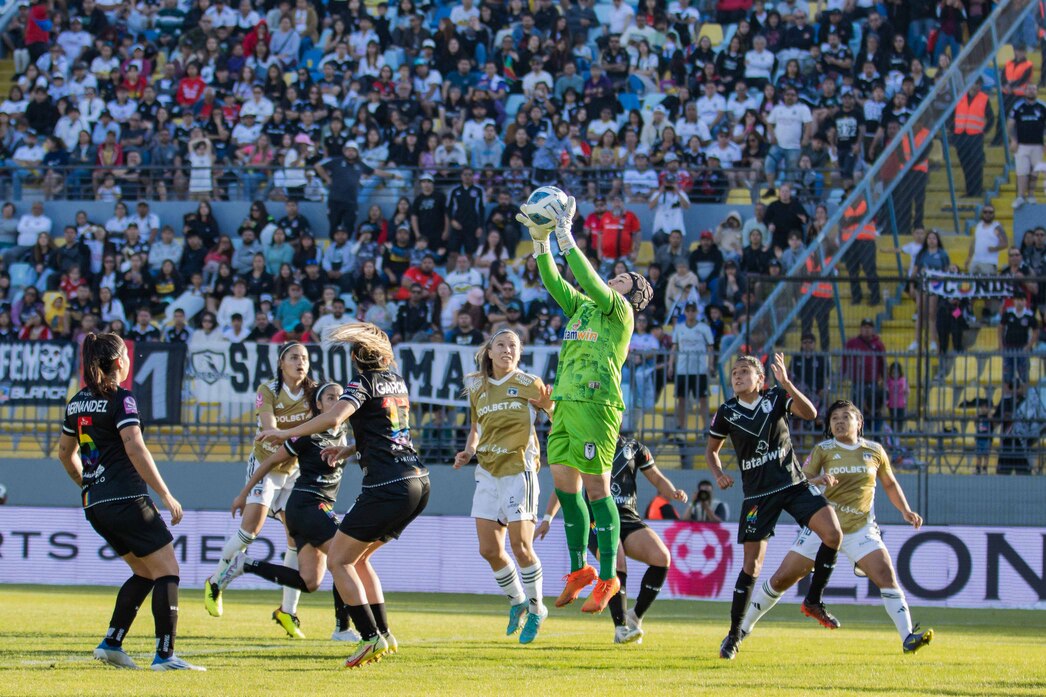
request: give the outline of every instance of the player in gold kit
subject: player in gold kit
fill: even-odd
[[[922,630],[913,625],[903,590],[899,587],[890,556],[882,540],[874,515],[874,498],[877,479],[882,485],[885,493],[907,522],[917,529],[922,525],[922,517],[911,509],[901,488],[892,471],[888,457],[881,444],[863,439],[863,415],[853,403],[841,399],[830,406],[825,417],[827,440],[817,444],[804,465],[805,476],[812,478],[824,473],[833,476],[835,481],[824,493],[837,514],[844,534],[841,550],[851,561],[860,575],[866,575],[880,590],[884,606],[900,635],[904,653],[911,653],[930,643],[934,637],[933,629]],[[812,567],[818,541],[809,528],[803,528],[776,573],[754,593],[741,625],[743,635],[750,633],[759,619],[775,605],[785,591],[807,575]]]
[[[540,447],[534,427],[537,409],[552,412],[551,390],[536,376],[518,369],[522,346],[519,337],[511,330],[505,329],[493,334],[476,355],[478,371],[469,375],[466,382],[471,414],[471,429],[464,450],[456,454],[454,468],[462,468],[476,455],[479,464],[475,472],[476,487],[471,516],[475,518],[481,556],[490,564],[496,581],[511,601],[507,636],[520,631],[520,643],[532,643],[547,614],[542,597],[542,567],[533,547],[539,493],[537,473],[540,463]],[[515,558],[520,564],[519,576],[513,562],[504,551],[506,527]]]

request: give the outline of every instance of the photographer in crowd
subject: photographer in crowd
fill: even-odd
[[[692,502],[684,514],[683,519],[692,522],[703,522],[722,523],[728,519],[729,509],[726,503],[713,498],[713,489],[712,482],[708,480],[701,480],[692,498]]]

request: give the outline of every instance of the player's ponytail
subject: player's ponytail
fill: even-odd
[[[357,367],[364,370],[384,370],[395,366],[395,357],[391,343],[386,333],[372,323],[352,322],[330,330],[327,334],[329,341],[352,344],[351,357]]]
[[[117,335],[113,333],[100,334],[85,334],[82,350],[82,360],[84,381],[88,388],[97,396],[107,398],[112,396],[118,387],[118,383],[115,370],[117,361],[124,349],[123,340]]]

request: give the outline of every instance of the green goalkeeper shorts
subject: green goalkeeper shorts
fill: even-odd
[[[557,401],[551,429],[547,442],[547,457],[549,464],[559,464],[572,467],[585,474],[603,474],[611,472],[622,420],[622,411],[611,406],[592,402]]]

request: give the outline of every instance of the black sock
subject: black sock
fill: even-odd
[[[645,614],[660,592],[668,573],[668,568],[651,566],[647,569],[641,582],[641,587],[635,604],[633,609],[637,617],[642,618]]]
[[[617,571],[617,576],[620,582],[621,586],[619,593],[612,597],[609,602],[608,607],[615,627],[625,626],[625,617],[627,597],[626,590],[626,584],[627,574],[621,571]]]
[[[362,639],[366,640],[373,639],[377,634],[377,629],[371,606],[365,604],[363,605],[348,605],[347,610],[353,624],[359,632]]]
[[[162,658],[168,658],[173,655],[178,616],[178,592],[179,576],[170,575],[157,578],[154,583],[152,605],[157,643],[156,653]]]
[[[731,619],[730,634],[736,636],[740,635],[740,626],[749,602],[752,590],[756,579],[752,576],[742,570],[738,575],[732,599],[731,611],[730,615]]]
[[[348,607],[344,602],[335,584],[332,589],[333,593],[337,631],[346,631],[349,627],[349,622]]]
[[[297,589],[303,592],[310,592],[298,570],[284,566],[262,561],[247,560],[244,566],[244,571],[261,577],[283,586]]]
[[[140,607],[152,589],[154,584],[153,580],[137,575],[132,575],[123,585],[119,591],[116,599],[114,609],[105,639],[107,644],[114,647],[120,647],[135,618]]]
[[[812,579],[806,595],[806,603],[811,604],[821,604],[824,590],[835,567],[838,551],[822,543],[816,553]]]
[[[371,603],[370,606],[372,614],[374,618],[376,629],[383,635],[389,632],[385,602],[380,603]]]

